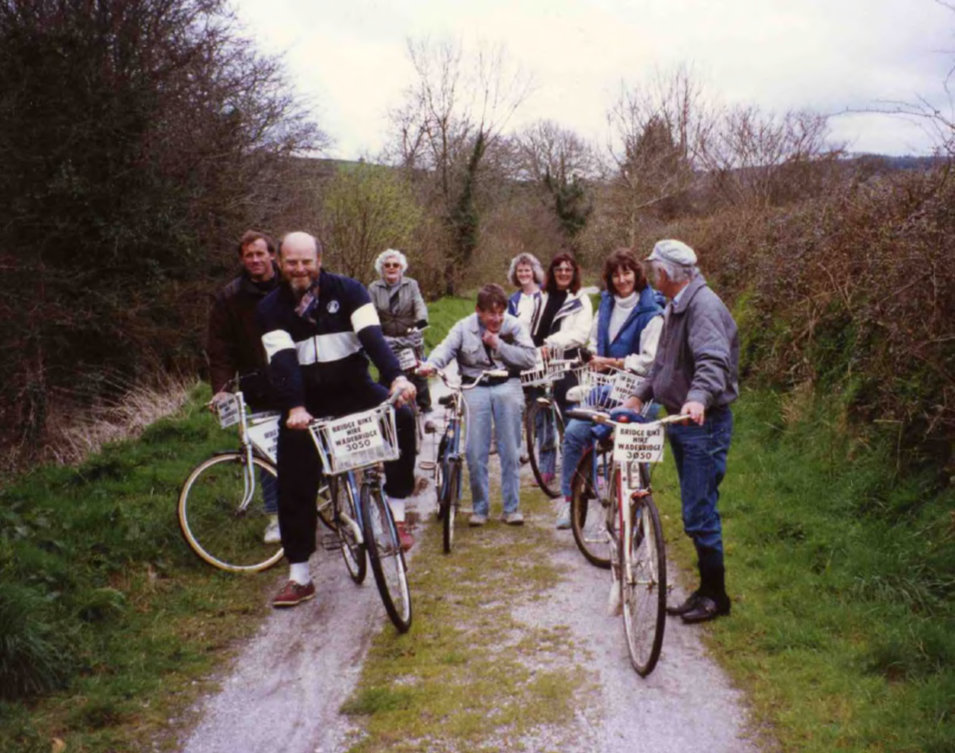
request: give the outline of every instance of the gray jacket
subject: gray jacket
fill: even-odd
[[[368,287],[370,298],[378,314],[384,335],[388,337],[402,337],[419,322],[428,322],[428,311],[417,282],[410,277],[403,277],[394,290],[389,290],[382,280],[375,280]],[[390,296],[397,291],[398,299],[394,314],[390,309]]]
[[[442,368],[456,358],[461,376],[476,378],[482,371],[502,367],[512,371],[515,377],[519,371],[534,368],[538,354],[526,326],[512,315],[506,314],[499,335],[498,349],[492,351],[493,361],[489,358],[481,338],[485,330],[476,313],[456,322],[442,342],[432,351],[428,359],[429,364]]]
[[[727,405],[737,399],[738,391],[739,338],[736,325],[729,311],[720,299],[707,285],[702,275],[696,275],[685,289],[676,306],[669,305],[655,358],[647,379],[640,384],[635,393],[643,402],[652,397],[670,412],[678,412],[685,402],[700,402],[708,410]]]

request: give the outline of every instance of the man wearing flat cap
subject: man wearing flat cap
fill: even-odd
[[[732,435],[732,414],[729,407],[738,395],[738,366],[739,344],[736,324],[723,302],[709,287],[697,267],[697,258],[693,249],[679,240],[660,240],[647,258],[654,285],[670,300],[664,314],[664,324],[655,358],[646,380],[640,384],[626,406],[638,409],[650,398],[663,405],[669,414],[687,415],[688,422],[668,425],[667,430],[680,481],[684,530],[692,538],[697,551],[700,585],[682,604],[666,608],[671,615],[680,615],[685,623],[703,622],[730,613],[730,601],[725,588],[725,571],[720,517],[717,510],[718,488],[726,470],[726,461]]]

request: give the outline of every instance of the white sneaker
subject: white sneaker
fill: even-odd
[[[619,579],[613,578],[607,602],[607,612],[608,616],[618,616],[622,615],[622,602],[621,583]]]
[[[281,536],[278,519],[278,515],[269,515],[269,522],[265,530],[263,538],[264,543],[268,544],[281,543]]]
[[[556,523],[556,528],[562,530],[571,529],[570,510],[571,506],[569,501],[566,501],[561,504]]]

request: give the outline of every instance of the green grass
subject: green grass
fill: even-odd
[[[484,529],[468,529],[461,518],[452,555],[442,554],[441,527],[432,522],[424,527],[411,568],[415,614],[411,631],[404,637],[386,629],[374,641],[356,691],[340,710],[360,725],[362,731],[350,750],[354,753],[385,751],[444,751],[512,749],[504,744],[538,728],[564,725],[574,720],[574,710],[589,702],[583,679],[587,674],[576,670],[576,650],[561,626],[521,624],[512,614],[515,606],[543,598],[561,575],[547,560],[554,538],[549,530],[529,525],[515,529],[492,520]],[[548,517],[549,502],[537,490],[525,490],[521,504],[524,511]]]
[[[429,327],[425,332],[425,341],[426,347],[429,352],[440,343],[452,326],[459,320],[475,312],[476,294],[468,297],[446,297],[428,304],[429,318]]]
[[[784,402],[772,395],[745,393],[739,405],[728,473],[721,489],[721,508],[725,529],[728,587],[734,600],[732,618],[714,622],[707,632],[714,654],[749,695],[759,721],[767,725],[786,751],[882,751],[936,753],[955,750],[955,606],[955,532],[952,487],[937,491],[929,474],[898,479],[888,438],[848,439],[837,407]],[[668,521],[672,549],[689,572],[695,563],[687,537],[679,535],[678,487],[672,466],[666,463],[654,481]]]
[[[255,629],[265,601],[260,593],[265,581],[218,574],[191,554],[179,535],[174,512],[179,484],[198,459],[235,441],[200,407],[209,390],[197,390],[189,407],[180,416],[155,423],[138,442],[112,444],[77,468],[47,467],[27,475],[0,491],[0,632],[0,750],[49,751],[51,738],[62,738],[70,751],[134,750],[144,738],[162,737],[171,716],[176,716],[205,685],[192,681],[208,674],[239,641]]]

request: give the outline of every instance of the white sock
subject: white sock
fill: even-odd
[[[290,579],[301,585],[307,585],[311,580],[309,566],[309,562],[303,562],[299,563],[290,563]]]
[[[393,517],[396,522],[405,522],[405,499],[388,498]]]

